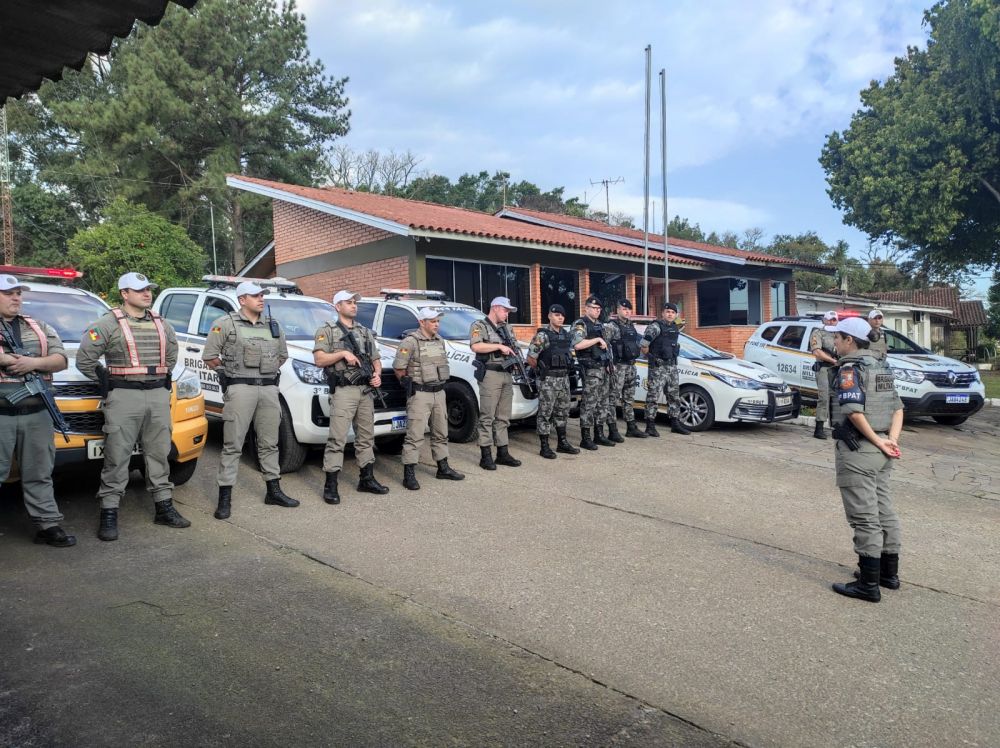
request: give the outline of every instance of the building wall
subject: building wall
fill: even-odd
[[[393,259],[380,260],[350,267],[300,277],[295,280],[306,295],[329,299],[339,290],[347,289],[365,296],[378,296],[380,288],[405,288],[409,286],[410,273],[408,257],[398,257]]]
[[[273,210],[276,265],[280,265],[392,237],[390,232],[370,227],[363,224],[279,200],[273,200]]]

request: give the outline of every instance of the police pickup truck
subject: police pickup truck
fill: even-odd
[[[303,295],[295,283],[281,278],[266,279],[231,276],[205,275],[205,287],[178,287],[163,289],[154,303],[154,308],[175,327],[184,366],[198,372],[209,417],[221,417],[223,399],[216,374],[202,362],[202,352],[213,322],[223,314],[239,310],[235,287],[243,281],[252,281],[266,289],[265,313],[280,322],[287,339],[289,358],[280,370],[279,393],[281,412],[279,431],[279,462],[282,473],[294,472],[302,466],[310,447],[326,444],[329,424],[329,392],[324,370],[314,365],[312,352],[315,332],[323,323],[338,316],[332,304],[321,299]],[[391,370],[394,349],[380,345],[383,370],[382,391],[387,407],[382,409],[376,400],[375,429],[377,444],[381,452],[397,453],[401,450],[406,428],[405,394]],[[354,441],[352,429],[347,439]]]
[[[381,297],[366,297],[358,302],[358,321],[373,330],[382,343],[395,349],[406,334],[418,327],[416,312],[425,305],[443,310],[439,334],[445,340],[451,373],[451,378],[445,389],[448,415],[449,440],[459,442],[469,442],[475,438],[479,412],[479,392],[472,364],[474,357],[469,344],[469,334],[472,323],[484,317],[482,311],[468,305],[446,301],[445,293],[429,290],[399,289],[380,289]],[[512,410],[512,421],[534,417],[539,402],[526,386],[515,386]],[[528,347],[522,343],[522,354]]]
[[[985,388],[976,369],[953,359],[933,354],[898,332],[883,327],[888,349],[887,363],[895,376],[895,384],[907,417],[929,416],[939,423],[947,425],[959,425],[984,406]],[[814,401],[816,397],[816,376],[813,370],[814,357],[809,348],[810,337],[815,330],[822,326],[822,320],[811,316],[788,316],[777,318],[760,326],[745,345],[744,358],[762,365],[779,375],[792,387]]]

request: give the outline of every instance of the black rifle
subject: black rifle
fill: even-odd
[[[373,393],[378,400],[384,410],[388,407],[383,394],[380,389],[369,384],[371,380],[375,375],[375,371],[371,361],[371,357],[363,353],[360,349],[350,330],[344,326],[342,322],[338,319],[337,324],[344,336],[345,342],[351,353],[353,353],[359,362],[357,367],[360,371],[365,385],[364,394]]]
[[[539,392],[535,374],[527,365],[519,346],[509,331],[506,325],[494,326],[489,318],[484,319],[496,331],[503,344],[511,349],[512,354],[503,357],[501,364],[505,370],[511,371],[515,382],[526,387],[532,398],[538,396]]]
[[[6,399],[13,405],[30,396],[39,396],[42,400],[56,429],[62,434],[66,442],[70,441],[68,434],[69,428],[57,406],[49,384],[46,380],[35,372],[30,372],[24,375],[24,384],[21,388],[5,395]],[[20,356],[30,356],[26,349],[15,341],[12,327],[4,319],[0,333],[5,347],[10,353]]]

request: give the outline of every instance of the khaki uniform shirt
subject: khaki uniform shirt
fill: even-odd
[[[20,333],[21,344],[30,355],[38,357],[41,353],[41,347],[36,334],[25,320],[19,314],[13,321],[9,323],[11,327],[17,326]],[[66,358],[66,354],[61,340],[55,330],[45,322],[33,318],[45,335],[47,343],[47,351],[46,355],[59,354]],[[16,379],[18,382],[0,381],[0,398],[4,397],[4,393],[19,390],[25,377],[0,369],[0,380]],[[11,356],[13,352],[9,351],[0,342],[0,353]],[[37,373],[45,379],[51,379],[51,374]],[[22,405],[32,402],[35,398],[20,401]]]
[[[328,321],[316,331],[314,338],[314,352],[333,353],[344,350],[353,352],[352,347],[346,340],[344,332],[335,321]],[[352,327],[347,328],[354,340],[356,349],[371,358],[373,369],[375,360],[380,360],[379,348],[373,331],[356,322]],[[351,367],[342,359],[331,367],[327,367],[327,371],[333,370],[339,373],[345,373],[349,376],[360,373],[359,367]]]
[[[106,353],[112,353],[112,358],[120,360],[127,366],[128,356],[127,347],[117,320],[113,313],[109,311],[99,318],[95,324],[83,332],[76,359],[77,368],[89,379],[97,382],[96,368],[102,356],[107,360]],[[165,351],[166,366],[168,371],[172,371],[177,361],[178,353],[178,344],[174,329],[166,319],[162,319],[166,342]],[[136,335],[140,332],[144,335],[154,326],[151,314],[147,311],[142,318],[136,319],[126,314],[126,320]],[[151,381],[164,378],[166,374],[129,374],[120,378],[138,381]],[[159,364],[159,348],[152,358],[140,351],[142,365],[155,366]]]

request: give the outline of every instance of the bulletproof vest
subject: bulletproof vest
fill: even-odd
[[[886,360],[887,352],[887,344],[886,335],[880,329],[877,339],[870,342],[868,352],[879,360],[884,362]]]
[[[332,352],[345,350],[353,352],[357,350],[370,359],[375,359],[375,353],[367,336],[363,335],[364,328],[357,324],[352,328],[345,330],[335,323],[325,323],[325,333],[331,344]],[[345,360],[341,359],[330,368],[339,373],[346,374],[348,379],[360,374],[360,368],[349,366]],[[352,347],[345,337],[349,334],[352,336],[356,345]]]
[[[504,341],[497,330],[489,319],[485,318],[480,321],[487,330],[487,340],[481,341],[493,344],[504,344]],[[476,359],[484,363],[495,363],[503,359],[503,355],[498,351],[493,351],[489,353],[475,353]]]
[[[592,322],[588,317],[585,316],[574,323],[574,328],[578,325],[583,324],[585,328],[585,339],[604,338],[604,333],[603,324],[599,321]],[[598,344],[576,352],[577,358],[583,363],[591,363],[600,361],[602,358],[602,349]]]
[[[640,337],[632,322],[624,322],[618,320],[613,322],[617,327],[619,332],[619,338],[611,342],[611,346],[615,362],[631,364],[640,356]]]
[[[538,360],[540,366],[547,370],[566,370],[572,365],[571,346],[572,334],[564,330],[555,331],[550,327],[543,327],[538,330],[539,333],[545,332],[549,345],[539,353]]]
[[[649,357],[662,360],[669,365],[676,364],[680,350],[679,337],[680,331],[676,323],[669,323],[662,321],[652,323],[657,325],[660,331],[650,344]]]
[[[416,384],[428,385],[439,384],[448,380],[450,376],[450,372],[444,340],[440,337],[430,340],[423,339],[416,336],[410,336],[416,343],[415,355],[411,355],[407,370],[408,374]]]
[[[148,377],[162,376],[168,373],[166,362],[166,336],[162,320],[157,313],[149,311],[143,319],[137,320],[130,318],[118,307],[109,312],[116,318],[122,336],[118,345],[107,348],[104,353],[108,372],[112,376],[125,377],[134,375]]]
[[[847,418],[840,404],[840,372],[845,365],[852,365],[859,380],[859,385],[864,394],[864,414],[874,432],[887,432],[890,427],[897,402],[897,395],[891,370],[881,361],[866,351],[862,354],[856,354],[842,358],[833,378],[831,403],[832,409],[832,422],[841,423]]]
[[[15,344],[17,340],[17,332],[19,331],[21,345],[31,357],[45,357],[48,353],[48,342],[44,331],[40,324],[33,319],[23,315],[16,318],[10,324],[11,328],[18,328],[15,332]],[[24,377],[8,373],[4,369],[0,369],[0,384],[20,384],[24,383]],[[52,379],[51,373],[38,373],[41,377],[48,381]],[[11,353],[5,350],[3,344],[0,342],[0,352]],[[17,390],[16,386],[4,389]]]
[[[226,361],[226,374],[235,377],[257,377],[277,374],[280,348],[280,338],[272,337],[269,325],[265,324],[252,325],[237,314],[231,312],[229,316],[233,323],[237,334],[233,347],[232,356]]]

